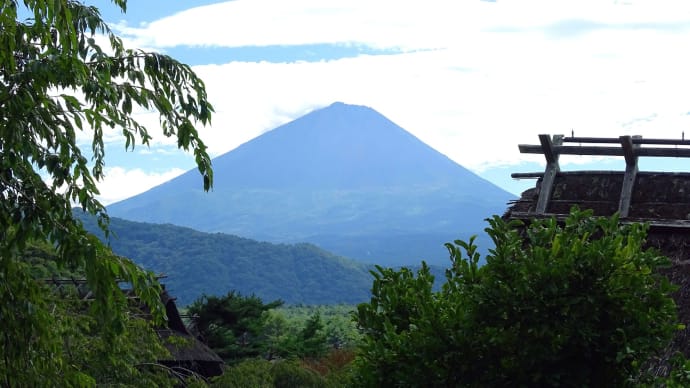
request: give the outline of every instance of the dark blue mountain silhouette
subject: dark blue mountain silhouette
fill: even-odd
[[[112,216],[138,221],[181,225],[204,231],[228,233],[275,242],[312,242],[337,254],[369,262],[394,265],[416,263],[423,259],[436,264],[447,264],[444,242],[480,233],[485,226],[484,219],[493,214],[502,213],[512,195],[474,174],[428,146],[374,110],[366,107],[335,103],[277,128],[213,160],[215,185],[212,193],[203,193],[198,173],[194,170],[141,194],[107,207]]]

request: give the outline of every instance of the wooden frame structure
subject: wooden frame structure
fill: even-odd
[[[78,297],[85,301],[90,300],[94,294],[87,288],[88,282],[85,278],[76,278],[72,277],[66,278],[61,278],[54,277],[42,279],[43,283],[51,285],[62,292],[63,290],[63,286],[73,286],[78,293]],[[157,281],[168,277],[164,274],[159,274],[155,276]],[[119,284],[123,283],[127,283],[124,279],[115,279],[115,282]],[[137,296],[127,295],[126,299],[139,299]],[[122,289],[123,292],[128,293],[128,289]]]
[[[690,158],[690,140],[660,139],[644,139],[640,136],[621,136],[617,138],[567,137],[560,135],[539,134],[540,145],[528,145],[522,144],[518,146],[521,153],[543,154],[546,160],[546,167],[544,172],[528,173],[514,173],[510,176],[517,179],[528,178],[542,178],[541,186],[535,211],[537,215],[545,214],[551,198],[555,179],[560,172],[559,155],[624,156],[626,165],[618,209],[621,217],[628,217],[634,184],[638,171],[638,157],[677,157]],[[572,144],[577,143],[577,145],[566,145],[566,143]],[[616,143],[618,146],[609,146]],[[685,145],[687,148],[678,148]]]

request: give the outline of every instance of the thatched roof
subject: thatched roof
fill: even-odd
[[[679,223],[690,222],[690,173],[638,172],[633,187],[628,218],[660,223],[670,221]],[[552,191],[545,214],[567,214],[572,205],[577,205],[581,208],[592,209],[595,215],[609,216],[619,210],[624,173],[616,171],[574,171],[572,172],[559,172],[554,179]],[[538,179],[535,187],[524,192],[520,198],[511,204],[507,215],[512,218],[519,218],[536,215],[536,207],[543,180]]]
[[[164,290],[161,294],[161,299],[166,308],[167,319],[167,326],[156,331],[163,340],[165,346],[171,353],[173,360],[182,361],[199,361],[223,363],[222,359],[206,345],[191,334],[182,320],[174,299]]]
[[[184,334],[171,330],[161,329],[157,331],[159,335],[164,341],[165,347],[170,351],[172,358],[171,360],[188,362],[189,361],[201,361],[208,362],[223,363],[222,359],[206,345],[193,336]]]
[[[222,374],[222,367],[224,363],[222,359],[204,343],[193,335],[188,329],[182,319],[174,299],[164,288],[160,295],[162,304],[166,307],[167,325],[156,330],[164,345],[167,348],[171,355],[170,359],[157,360],[158,362],[172,368],[195,373],[204,377],[210,377]]]

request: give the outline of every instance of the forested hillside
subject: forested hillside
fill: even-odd
[[[271,244],[219,233],[205,233],[178,226],[141,223],[111,218],[112,235],[109,241],[115,253],[128,257],[148,269],[169,276],[162,280],[181,305],[186,305],[203,294],[222,295],[232,289],[247,295],[255,294],[265,300],[281,299],[288,303],[318,304],[351,303],[363,302],[368,299],[372,278],[369,272],[370,266],[333,255],[310,244]],[[102,236],[92,220],[84,219],[86,228]]]

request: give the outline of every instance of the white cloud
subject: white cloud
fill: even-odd
[[[319,43],[362,44],[373,47],[415,50],[396,55],[361,56],[321,62],[270,63],[238,62],[194,67],[207,84],[209,96],[216,109],[212,128],[201,129],[203,137],[215,155],[229,150],[267,130],[334,101],[371,106],[440,151],[467,167],[477,170],[538,158],[518,154],[517,143],[536,143],[538,133],[570,133],[571,129],[581,136],[618,136],[624,134],[640,134],[646,137],[680,137],[681,132],[690,128],[690,28],[690,1],[500,1],[493,3],[477,1],[408,1],[238,0],[189,10],[136,28],[122,27],[128,39],[140,46],[166,48],[181,45],[235,46],[298,45]]]
[[[460,32],[476,22],[472,16],[485,7],[478,2],[462,6],[456,1],[433,1],[429,2],[384,0],[374,2],[361,0],[343,1],[301,0],[287,1],[271,0],[238,0],[195,8],[149,23],[142,27],[130,27],[119,25],[120,31],[127,36],[135,38],[136,45],[166,48],[179,45],[235,47],[253,45],[290,45],[324,43],[365,43],[375,47],[399,47],[407,49],[426,48],[432,42],[433,47],[442,47],[443,42],[448,39],[448,32]]]
[[[647,137],[679,136],[683,128],[690,128],[686,113],[690,107],[690,78],[682,68],[690,68],[688,59],[659,54],[659,60],[669,63],[669,73],[644,72],[649,63],[636,64],[606,60],[586,61],[578,59],[577,47],[552,47],[554,53],[535,63],[506,52],[495,54],[497,61],[511,62],[512,66],[480,66],[470,71],[456,70],[448,57],[464,55],[452,50],[412,53],[393,56],[363,56],[326,62],[281,64],[259,63],[235,63],[197,67],[196,71],[207,81],[210,97],[218,109],[213,128],[202,132],[213,153],[224,152],[270,128],[303,114],[312,107],[323,106],[338,101],[371,106],[440,151],[467,167],[478,169],[493,164],[503,164],[525,159],[517,153],[517,143],[534,142],[538,133],[569,133],[572,128],[580,135],[597,136],[606,135],[641,134]]]
[[[455,46],[468,35],[494,29],[532,31],[556,26],[565,21],[560,27],[576,27],[578,20],[601,27],[623,28],[645,24],[659,25],[686,22],[690,7],[688,2],[655,0],[629,2],[592,0],[579,1],[535,0],[489,2],[448,0],[417,1],[317,0],[236,0],[194,8],[136,27],[118,26],[121,32],[136,39],[137,45],[163,48],[181,45],[233,47],[275,45],[293,45],[323,43],[360,43],[378,47],[398,47],[406,49],[418,49]]]
[[[148,172],[138,168],[132,169],[126,169],[119,167],[111,167],[105,169],[105,179],[97,184],[101,195],[96,197],[105,205],[113,203],[141,193],[178,176],[185,172],[183,169],[175,168],[162,172]]]

